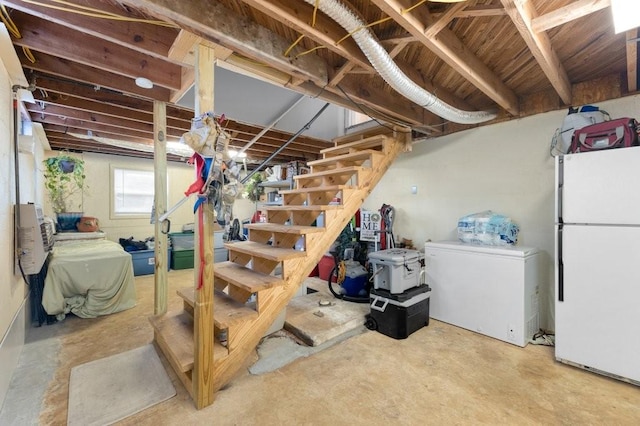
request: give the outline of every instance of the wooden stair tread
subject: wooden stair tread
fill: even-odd
[[[392,126],[376,126],[365,129],[342,136],[337,137],[332,139],[332,141],[336,146],[355,141],[366,139],[370,137],[384,135],[393,138],[395,133],[409,133],[412,131],[409,127],[394,125]]]
[[[310,161],[307,163],[310,167],[314,166],[330,164],[335,163],[340,161],[359,160],[371,158],[373,156],[380,156],[384,155],[379,151],[373,150],[363,150],[357,152],[345,154],[337,156],[324,158],[322,159]]]
[[[324,211],[340,209],[345,208],[340,204],[332,204],[328,205],[305,205],[307,206],[299,205],[271,206],[266,207],[262,210],[271,211]]]
[[[255,319],[259,315],[256,311],[233,299],[224,293],[216,290],[214,293],[214,322],[217,327],[221,329],[227,328],[250,319]],[[195,303],[195,288],[190,286],[177,290],[177,294],[185,300],[189,305],[193,307]]]
[[[264,274],[245,267],[230,261],[215,263],[214,277],[219,277],[225,281],[237,287],[242,288],[252,293],[255,293],[264,289],[280,286],[284,284],[283,278]]]
[[[384,135],[377,135],[346,143],[323,149],[319,153],[324,154],[338,155],[342,153],[346,153],[353,152],[350,150],[357,149],[366,149],[376,147],[382,147],[385,142],[389,141],[388,137]]]
[[[247,224],[243,227],[250,230],[255,230],[279,233],[287,234],[291,234],[302,235],[320,232],[324,232],[325,229],[322,227],[311,226],[291,225],[287,225],[271,223],[256,223],[252,224]]]
[[[149,318],[150,322],[157,334],[159,339],[159,344],[162,349],[165,356],[169,359],[173,366],[178,368],[182,372],[187,372],[193,370],[194,358],[194,336],[193,319],[190,314],[184,311],[174,311],[161,315],[153,316]],[[214,341],[214,359],[219,360],[228,356],[228,351],[226,347],[222,346],[219,342]]]
[[[260,257],[265,259],[279,262],[290,259],[307,256],[305,252],[287,248],[273,247],[269,245],[248,241],[244,241],[242,242],[225,243],[225,247],[229,250],[243,253]]]
[[[334,185],[330,186],[325,186],[305,188],[288,190],[284,190],[279,192],[281,195],[290,194],[296,194],[314,192],[336,192],[340,191],[344,189],[351,189],[355,188],[351,185]]]
[[[361,166],[347,166],[342,168],[326,170],[317,172],[309,173],[298,175],[293,177],[296,181],[312,179],[323,177],[333,176],[337,176],[350,174],[354,174],[365,169]]]

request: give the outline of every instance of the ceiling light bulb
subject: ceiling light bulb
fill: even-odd
[[[234,158],[246,158],[246,156],[247,156],[245,152],[239,153],[237,150],[233,149],[229,149],[228,152],[229,157]]]
[[[139,87],[146,89],[150,89],[154,87],[152,81],[144,77],[139,77],[135,79],[135,84]]]

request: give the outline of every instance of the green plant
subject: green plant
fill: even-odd
[[[248,183],[245,185],[243,195],[250,200],[254,202],[259,202],[260,196],[264,194],[265,189],[259,184],[263,182],[263,178],[262,173],[255,173],[250,179]]]
[[[85,179],[84,160],[61,153],[54,157],[43,160],[45,185],[51,205],[55,213],[62,213],[72,211],[75,206],[71,206],[73,194],[82,193],[86,190]],[[77,208],[81,209],[81,203],[79,203]]]

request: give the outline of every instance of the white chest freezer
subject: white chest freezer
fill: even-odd
[[[541,254],[538,249],[523,247],[501,247],[472,245],[454,241],[426,242],[425,250],[426,283],[432,288],[429,317],[523,347],[539,329],[539,295],[541,275]]]

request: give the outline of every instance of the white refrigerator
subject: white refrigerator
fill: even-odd
[[[561,156],[556,158],[556,284],[555,305],[556,341],[555,354],[558,361],[640,385],[640,188],[640,147],[626,148]]]

